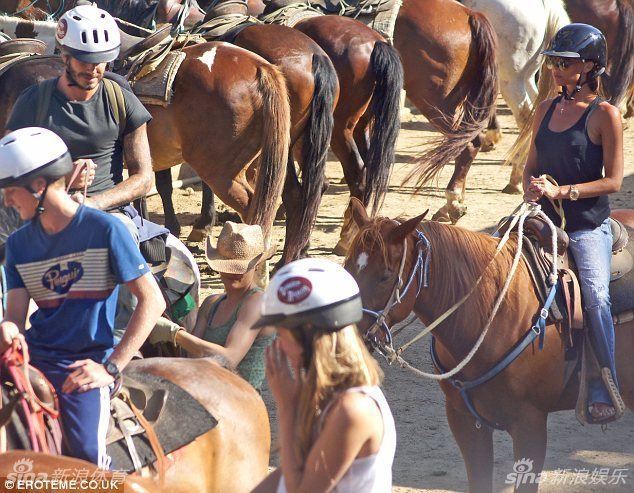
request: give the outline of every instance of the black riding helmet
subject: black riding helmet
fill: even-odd
[[[586,24],[578,23],[574,23],[563,27],[557,32],[548,49],[541,53],[546,56],[564,58],[573,58],[580,59],[584,61],[593,61],[595,65],[593,69],[586,74],[585,80],[579,82],[576,88],[575,92],[579,91],[582,85],[595,79],[604,73],[607,63],[607,45],[606,40],[602,32],[593,26]],[[564,91],[564,96],[568,96]]]

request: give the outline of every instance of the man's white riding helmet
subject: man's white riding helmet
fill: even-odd
[[[28,186],[36,177],[44,177],[49,182],[55,181],[71,172],[73,168],[72,160],[66,145],[60,137],[48,129],[36,127],[27,127],[11,132],[0,140],[0,188],[19,186]]]
[[[57,24],[56,37],[57,42],[73,57],[85,63],[101,63],[113,61],[118,56],[121,42],[119,28],[113,17],[107,12],[93,5],[79,5],[63,14]]]
[[[313,258],[306,258],[289,263],[277,272],[265,290],[262,308],[262,317],[253,328],[269,325],[278,325],[286,328],[328,332],[333,332],[361,320],[362,316],[362,304],[358,285],[352,276],[342,267],[330,261]]]

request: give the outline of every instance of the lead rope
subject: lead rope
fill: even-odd
[[[401,367],[406,368],[418,375],[435,380],[445,380],[460,372],[471,360],[481,345],[500,306],[510,286],[520,260],[522,251],[524,224],[526,217],[541,213],[539,205],[532,203],[522,203],[514,212],[510,225],[497,247],[492,262],[508,239],[511,231],[516,224],[518,224],[518,243],[509,274],[483,330],[474,346],[464,359],[453,369],[447,372],[439,374],[425,372],[414,367],[402,358],[401,354],[405,349],[435,328],[460,306],[473,292],[484,276],[484,272],[476,282],[474,286],[468,293],[412,340],[395,351],[390,347],[385,349],[389,363],[398,362]],[[557,278],[557,259],[555,225],[548,218],[544,216],[552,234],[553,261],[552,272],[549,280],[553,286]],[[541,318],[544,310],[542,309]]]

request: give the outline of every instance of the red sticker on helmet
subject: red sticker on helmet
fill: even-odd
[[[308,279],[301,277],[295,277],[285,280],[278,289],[278,298],[282,303],[289,304],[296,304],[306,299],[312,291],[312,284]]]
[[[58,23],[56,32],[56,36],[58,39],[62,39],[66,36],[67,32],[67,28],[68,28],[66,19],[61,19]]]

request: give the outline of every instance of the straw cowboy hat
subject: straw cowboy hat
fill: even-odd
[[[232,274],[243,274],[252,269],[260,262],[269,258],[275,253],[275,246],[266,251],[261,226],[236,223],[228,221],[224,224],[217,241],[217,246],[213,246],[209,237],[207,238],[206,253],[206,259],[211,268],[218,272]]]

